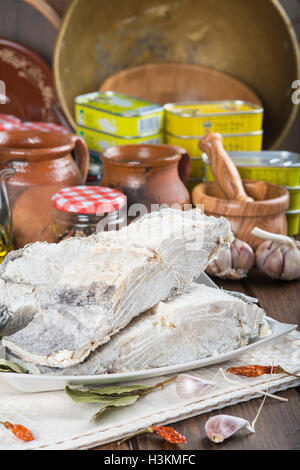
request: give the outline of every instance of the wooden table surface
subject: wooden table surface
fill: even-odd
[[[128,441],[119,447],[114,443],[99,447],[94,450],[175,450],[179,449],[190,450],[271,450],[300,450],[300,387],[290,389],[284,392],[280,392],[280,396],[288,398],[288,402],[282,402],[267,399],[257,424],[255,434],[250,434],[246,431],[238,434],[223,444],[213,444],[205,437],[204,426],[208,418],[221,412],[218,410],[176,423],[171,424],[175,429],[186,436],[188,443],[182,447],[165,443],[155,435],[143,435]],[[247,279],[240,282],[232,281],[216,281],[220,286],[226,289],[239,291],[259,299],[260,306],[274,319],[287,323],[296,323],[300,325],[300,281],[287,282],[271,280],[254,269]],[[221,409],[223,414],[231,414],[242,417],[251,421],[256,414],[262,398]]]

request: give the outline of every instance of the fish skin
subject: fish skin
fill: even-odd
[[[206,268],[207,264],[233,240],[229,223],[223,218],[206,217],[198,211],[183,212],[170,209],[145,216],[139,221],[117,232],[104,232],[86,239],[69,239],[57,245],[41,243],[30,245],[12,255],[1,269],[1,282],[23,288],[33,287],[31,314],[33,318],[28,324],[3,340],[3,344],[22,359],[41,365],[62,368],[70,367],[84,361],[90,353],[127,325],[133,318],[151,308],[161,300],[166,299],[175,292],[183,289]],[[23,312],[11,312],[15,321]],[[198,232],[203,234],[203,239],[194,239]]]
[[[35,288],[31,285],[23,284],[23,285],[6,282],[0,279],[0,335],[10,335],[27,325],[33,318],[35,311],[36,305]]]
[[[193,283],[183,292],[159,303],[147,312],[132,320],[130,324],[116,335],[106,344],[101,346],[95,351],[83,362],[75,366],[63,369],[45,367],[23,362],[19,363],[31,373],[35,374],[71,376],[129,372],[179,364],[221,354],[248,344],[250,339],[271,333],[266,321],[264,310],[254,304],[222,290]]]

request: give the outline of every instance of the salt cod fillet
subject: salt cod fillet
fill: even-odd
[[[184,212],[169,209],[146,216],[136,223],[117,232],[101,233],[88,239],[71,239],[58,244],[36,243],[12,254],[1,268],[0,280],[11,287],[26,289],[33,288],[27,299],[26,316],[18,302],[19,312],[14,311],[6,287],[1,294],[0,301],[6,309],[6,316],[11,315],[11,325],[20,325],[21,312],[26,318],[27,326],[4,338],[2,343],[23,360],[41,365],[62,368],[70,367],[81,362],[100,345],[109,341],[110,337],[126,326],[134,317],[151,308],[161,300],[166,299],[177,290],[185,288],[232,239],[229,223],[223,218],[218,219],[207,217],[196,210]]]
[[[109,343],[100,347],[94,352],[82,363],[66,369],[54,369],[26,363],[20,363],[33,374],[59,375],[87,375],[133,371],[179,364],[221,354],[248,344],[249,340],[256,337],[269,335],[270,331],[265,318],[265,312],[255,304],[218,289],[192,283],[185,292],[159,303],[147,312],[135,319],[123,330],[111,339]]]

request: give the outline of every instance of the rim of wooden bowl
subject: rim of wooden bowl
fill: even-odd
[[[216,181],[202,183],[194,187],[192,191],[192,200],[194,205],[201,204],[206,205],[206,212],[217,214],[221,216],[231,216],[254,217],[279,213],[285,211],[289,206],[289,195],[288,190],[281,186],[261,181],[251,180],[242,180],[244,184],[251,183],[264,183],[269,186],[277,189],[279,193],[277,197],[261,201],[248,202],[244,201],[228,200],[208,195],[204,191],[207,186],[217,185]]]

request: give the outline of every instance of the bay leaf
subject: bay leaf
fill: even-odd
[[[91,392],[93,391],[87,390],[83,390],[73,389],[66,385],[65,390],[66,394],[75,402],[78,403],[109,403],[117,399],[115,398],[117,397],[112,397],[108,395],[101,395]]]
[[[128,406],[134,403],[138,400],[139,396],[137,395],[133,395],[129,396],[121,397],[115,399],[109,404],[103,405],[92,417],[90,421],[91,422],[92,422],[100,416],[104,411],[115,408],[121,407]]]
[[[169,383],[175,380],[177,376],[172,377],[160,382],[153,385],[143,385],[145,384],[122,386],[123,385],[118,386],[98,388],[90,387],[87,389],[93,393],[96,393],[100,395],[120,396],[133,395],[138,395],[142,397],[158,388],[162,388]]]
[[[73,389],[68,386],[65,387],[66,394],[76,403],[99,403],[102,405],[99,410],[95,413],[91,419],[91,422],[97,418],[106,410],[130,405],[134,403],[140,398],[142,398],[154,390],[159,388],[164,389],[164,386],[175,380],[178,376],[176,375],[154,385],[134,385],[122,386],[124,385],[98,388],[88,388],[84,390]]]
[[[27,372],[24,368],[13,362],[0,358],[0,372],[9,372],[26,374]]]
[[[88,390],[94,393],[96,393],[100,395],[107,395],[118,396],[128,394],[132,395],[136,392],[137,395],[139,391],[143,390],[147,390],[152,387],[145,385],[130,385],[128,386],[118,386],[99,388],[88,388]]]

